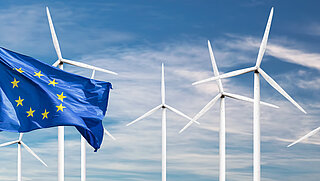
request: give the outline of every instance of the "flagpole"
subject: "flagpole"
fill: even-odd
[[[58,129],[58,181],[64,181],[64,126],[59,126]],[[63,70],[63,63],[59,64],[59,68],[62,70]]]

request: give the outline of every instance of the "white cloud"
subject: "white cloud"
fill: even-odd
[[[279,38],[274,40],[271,38],[268,43],[266,53],[266,55],[272,56],[278,58],[279,60],[300,65],[311,68],[320,69],[320,54],[318,53],[309,52],[303,49],[303,47],[298,47],[299,43],[294,41],[289,41],[285,39]],[[230,35],[229,33],[229,38],[230,36],[232,40],[225,43],[230,51],[232,50],[237,51],[242,50],[242,54],[244,53],[250,55],[257,55],[261,40],[258,38],[247,36],[242,36],[242,37],[235,35]],[[251,63],[254,64],[255,57],[249,59],[254,62]],[[242,61],[241,61],[241,63],[247,63]],[[221,43],[222,40],[218,41]]]
[[[161,169],[161,116],[160,111],[149,117],[129,127],[124,126],[160,103],[160,76],[161,62],[165,61],[166,99],[168,104],[182,111],[192,117],[217,94],[217,87],[214,82],[197,86],[191,86],[192,82],[212,76],[212,69],[205,42],[199,44],[184,42],[172,42],[167,44],[159,44],[154,47],[117,48],[102,50],[98,53],[93,54],[82,54],[79,61],[99,66],[119,73],[119,76],[107,75],[97,72],[97,79],[112,81],[114,88],[111,93],[107,116],[104,121],[106,128],[118,139],[114,142],[106,136],[101,150],[97,153],[88,152],[88,174],[98,180],[103,180],[98,176],[103,174],[104,180],[120,176],[128,180],[153,180],[158,179]],[[181,135],[177,133],[188,121],[168,111],[167,115],[168,141],[168,171],[183,175],[190,174],[190,180],[200,176],[206,179],[218,178],[218,136],[219,124],[218,103],[199,120],[201,125],[193,125]],[[280,106],[278,110],[262,106],[262,133],[263,149],[273,149],[268,152],[263,152],[262,162],[267,166],[275,164],[286,167],[291,163],[287,160],[297,157],[299,153],[288,153],[282,149],[290,142],[302,135],[315,126],[319,117],[316,113],[318,104],[311,107],[308,99],[305,103],[313,114],[305,116],[299,112],[283,98],[266,91],[262,96],[271,96],[264,100]],[[228,99],[226,103],[227,109],[227,171],[230,180],[251,180],[252,153],[252,105],[245,103]],[[24,152],[23,159],[23,175],[33,180],[43,180],[40,175],[47,175],[46,181],[56,180],[57,168],[56,129],[50,129],[30,133],[24,138],[28,145],[48,163],[49,168],[42,168],[39,162]],[[218,40],[223,48],[213,46],[219,68],[228,68],[236,65],[254,63],[259,40],[247,37],[234,40],[229,38],[228,41]],[[66,132],[66,180],[79,180],[80,159],[79,146],[80,137],[74,129],[68,128]],[[281,44],[270,43],[267,53],[278,58],[282,58],[286,61],[309,67],[312,63],[317,61],[317,55],[292,48],[287,48]],[[12,158],[16,158],[16,148],[9,147],[0,150],[3,157],[2,164],[8,166],[0,172],[8,175],[5,180],[16,177],[15,166],[12,162]],[[229,79],[223,81],[226,91],[252,97],[252,89],[241,85],[241,83]],[[90,71],[67,66],[65,70],[88,76]],[[4,141],[14,139],[16,135],[3,136],[8,134],[1,133]],[[317,143],[318,136],[308,140],[312,143]],[[301,62],[300,58],[306,56],[309,63]],[[278,173],[268,170],[262,170],[270,175]],[[303,156],[300,160],[308,162],[308,156]],[[264,180],[278,180],[271,178],[266,178],[263,174]],[[279,73],[278,77],[283,78],[285,75]],[[38,164],[37,171],[33,168]],[[314,155],[316,161],[320,158]],[[302,97],[297,96],[297,101]],[[297,81],[301,81],[302,75]]]
[[[158,46],[156,50],[152,48],[136,49],[127,49],[97,56],[88,56],[83,58],[88,62],[92,60],[94,64],[107,65],[109,69],[119,72],[121,76],[108,78],[117,88],[111,92],[111,103],[109,109],[109,116],[117,119],[122,118],[119,125],[112,125],[111,130],[122,137],[120,144],[134,154],[129,155],[120,153],[113,158],[137,158],[131,166],[119,165],[118,169],[136,172],[140,173],[144,169],[156,172],[160,170],[160,112],[128,128],[124,128],[125,124],[136,118],[160,103],[160,67],[161,57],[170,56],[166,60],[165,76],[166,80],[167,102],[193,117],[218,91],[215,83],[192,87],[191,82],[211,76],[211,64],[209,58],[202,53],[206,51],[205,43],[201,46],[189,44],[184,45],[180,43],[178,47],[173,44]],[[218,166],[216,157],[217,153],[219,123],[218,104],[200,119],[201,126],[194,125],[181,135],[176,134],[184,125],[187,121],[168,112],[168,139],[173,143],[168,152],[168,158],[172,163],[168,169],[173,170],[177,169],[177,173],[182,171],[212,178],[217,177]],[[279,110],[262,106],[262,137],[263,143],[273,143],[284,148],[288,144],[315,124],[312,120],[317,119],[317,115],[306,116],[299,112],[281,96],[275,97],[265,100],[281,107]],[[232,152],[228,155],[229,160],[228,169],[239,168],[241,172],[234,171],[228,172],[230,177],[245,180],[251,179],[251,172],[246,173],[242,171],[251,166],[251,161],[252,117],[252,105],[227,99],[227,133],[235,140],[229,140],[228,145],[233,146],[240,142],[244,143],[237,146],[249,149],[249,152],[240,150],[237,157]],[[233,92],[252,97],[251,89],[242,86],[234,87],[234,81],[224,81],[227,91]],[[283,148],[276,148],[270,153],[264,153],[263,160],[267,165],[274,161],[272,155],[278,155],[277,151]],[[251,40],[246,44],[241,44],[244,52],[254,45]],[[154,164],[138,163],[139,160],[147,159]],[[209,153],[206,144],[216,145],[210,148],[213,152]],[[218,64],[227,60],[219,58]],[[188,150],[182,151],[181,143]],[[286,160],[282,158],[281,163],[288,164]],[[104,80],[103,73],[97,77]],[[130,139],[126,140],[125,135],[130,135]],[[308,143],[317,143],[316,139]],[[233,51],[230,49],[225,49],[221,51]],[[278,78],[286,76],[281,73]],[[158,161],[158,167],[153,166]],[[180,164],[188,166],[181,168]],[[267,180],[275,180],[270,178],[263,178]],[[213,51],[219,52],[220,48]],[[297,79],[302,80],[302,76]]]

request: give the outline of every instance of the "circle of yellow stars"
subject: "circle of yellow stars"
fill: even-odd
[[[17,87],[18,88],[19,88],[18,83],[20,83],[20,81],[15,78],[14,79],[11,83],[13,89]],[[19,96],[20,97],[16,100],[14,101],[17,103],[16,107],[20,106],[23,107],[23,103],[24,99],[23,99]],[[33,110],[31,106],[30,108],[27,112],[26,110],[27,116],[28,117],[33,117],[33,115],[36,110]],[[57,107],[57,111],[55,112],[59,112],[59,111],[63,112],[66,107],[61,103],[59,103],[61,104],[55,107]],[[60,100],[62,102],[64,101],[62,100],[68,97],[64,95],[62,91],[61,94],[56,94],[59,101]],[[48,119],[48,114],[51,112],[49,112],[45,109],[43,113],[41,113],[43,117],[42,120],[44,119]],[[48,85],[52,85],[54,88],[58,83],[54,78],[53,80],[49,80],[49,81]],[[34,76],[40,78],[45,75],[41,74],[41,71],[37,72],[34,72]],[[21,73],[25,72],[21,69],[23,68],[16,69],[18,68],[14,68],[14,70],[19,71],[17,72]]]

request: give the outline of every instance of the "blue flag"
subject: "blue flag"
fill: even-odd
[[[74,126],[95,150],[99,149],[103,139],[104,129],[102,124],[102,120],[105,115],[108,102],[109,92],[112,87],[111,83],[89,79],[84,77],[69,73],[41,62],[31,57],[16,53],[0,47],[0,131],[23,132],[27,132],[38,129],[59,126]]]

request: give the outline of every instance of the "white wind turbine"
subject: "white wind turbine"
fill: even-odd
[[[220,99],[220,121],[219,142],[219,157],[220,159],[219,164],[220,162],[219,171],[219,180],[221,181],[225,181],[226,176],[225,172],[226,168],[226,152],[225,150],[226,146],[225,141],[226,143],[225,134],[226,136],[225,127],[225,97],[228,97],[233,99],[240,100],[252,103],[254,102],[254,100],[250,98],[235,94],[225,92],[223,88],[222,82],[221,79],[216,79],[218,85],[219,91],[218,95],[211,100],[183,129],[181,129],[179,133],[183,132],[186,129],[196,120],[197,120],[202,116]],[[213,71],[215,76],[219,76],[219,72],[218,69],[212,49],[209,39],[208,42],[208,47],[212,65]],[[279,107],[268,103],[262,102],[260,102],[261,104],[272,107],[276,108],[280,108]]]
[[[31,154],[37,159],[45,166],[48,167],[46,163],[39,158],[26,144],[22,141],[23,133],[20,133],[19,135],[19,139],[14,141],[9,142],[1,144],[0,143],[0,147],[8,146],[13,144],[17,144],[18,146],[18,151],[17,168],[17,179],[18,181],[22,181],[22,171],[21,162],[22,158],[21,151],[21,145]]]
[[[85,181],[86,179],[86,144],[87,144],[85,139],[82,135],[81,137],[81,181]],[[108,135],[108,136],[112,138],[110,139],[116,140],[116,138],[112,135],[105,129],[104,128],[104,133]],[[91,79],[94,79],[95,74],[95,70],[92,71]]]
[[[314,135],[320,131],[320,127],[319,127],[315,129],[310,132],[304,136],[295,141],[287,146],[288,147],[290,147],[308,138]]]
[[[146,113],[135,120],[127,124],[127,126],[128,126],[135,123],[136,122],[149,116],[155,112],[160,109],[162,109],[162,181],[166,181],[166,109],[168,109],[183,117],[188,118],[186,119],[192,120],[192,119],[183,113],[174,108],[170,106],[165,103],[165,91],[164,72],[164,65],[162,62],[162,68],[161,87],[161,104],[152,109]],[[195,122],[198,124],[199,124],[196,120]]]
[[[86,64],[66,59],[63,58],[61,52],[58,40],[55,31],[50,13],[49,9],[50,8],[46,7],[46,11],[50,29],[53,43],[58,57],[58,59],[52,66],[59,66],[60,69],[63,69],[63,64],[65,63],[76,66],[93,70],[92,74],[92,78],[94,78],[95,70],[115,75],[119,75],[117,73],[104,69]],[[64,181],[64,127],[59,125],[58,130],[58,181]],[[85,144],[85,140],[81,135],[81,181],[85,181],[86,179],[86,163]],[[116,139],[105,129],[104,132],[114,140]]]
[[[254,143],[253,156],[254,157],[253,164],[253,181],[260,181],[261,166],[260,165],[261,155],[260,148],[260,79],[259,75],[261,74],[264,79],[275,89],[293,104],[300,110],[305,113],[307,112],[287,94],[268,74],[263,71],[260,67],[261,62],[266,49],[268,37],[271,25],[273,14],[273,7],[272,7],[264,34],[260,47],[255,67],[252,67],[234,71],[200,81],[194,83],[193,85],[206,82],[235,76],[243,74],[250,72],[254,72],[254,97],[253,120]]]

